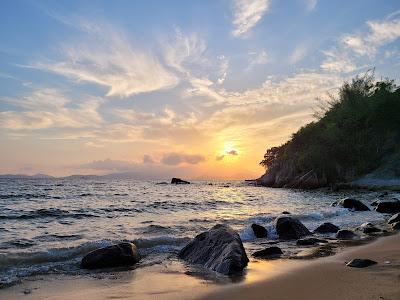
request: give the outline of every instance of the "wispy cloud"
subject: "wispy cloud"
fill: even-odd
[[[264,15],[268,10],[270,6],[270,0],[235,0],[233,7],[234,7],[233,12],[234,17],[233,21],[234,29],[232,32],[233,36],[238,37],[243,37],[247,33],[261,20]]]
[[[318,1],[319,0],[305,0],[306,9],[307,11],[311,11],[315,9],[317,5]]]
[[[80,28],[87,33],[85,38],[81,40],[77,40],[62,44],[59,48],[62,57],[55,59],[33,63],[29,66],[31,67],[56,73],[79,82],[87,82],[97,84],[108,88],[107,96],[116,96],[125,97],[143,93],[150,92],[173,87],[179,82],[178,78],[164,67],[156,56],[147,51],[139,50],[119,31],[114,28],[105,25],[99,26],[94,23],[85,22],[81,24]]]
[[[171,165],[190,164],[197,164],[201,162],[205,161],[205,157],[203,155],[195,154],[175,153],[166,153],[168,154],[164,154],[160,162],[166,165]]]
[[[296,46],[289,58],[289,62],[292,64],[294,64],[300,61],[306,56],[308,49],[307,45],[303,44],[299,44],[301,45]]]
[[[101,99],[91,96],[82,96],[87,99],[71,105],[74,101],[68,98],[59,91],[55,89],[41,89],[32,91],[31,93],[20,97],[10,98],[0,98],[0,102],[7,102],[19,108],[15,110],[0,111],[0,127],[16,130],[26,129],[27,130],[34,130],[48,128],[76,128],[95,127],[100,125],[104,121],[97,110],[102,101]]]

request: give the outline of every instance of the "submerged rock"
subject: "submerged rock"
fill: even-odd
[[[357,211],[368,211],[370,210],[365,204],[358,200],[351,198],[345,198],[343,199],[338,201],[333,204],[335,207],[335,205],[339,205],[345,208],[351,209]]]
[[[113,267],[122,266],[133,265],[139,261],[139,255],[136,246],[131,243],[125,242],[114,245],[94,250],[90,252],[84,256],[81,262],[81,267],[87,269],[92,269]]]
[[[220,273],[228,275],[241,271],[246,267],[249,260],[247,256],[241,240],[237,232],[226,225],[217,224],[207,232],[204,232],[198,235],[181,250],[178,255],[181,258],[190,263],[203,265],[205,267]]]
[[[308,246],[317,244],[322,243],[327,243],[327,241],[322,239],[314,238],[310,237],[312,238],[299,239],[296,244],[300,246]]]
[[[266,238],[268,233],[266,228],[260,225],[256,224],[252,224],[251,226],[255,236],[258,238]]]
[[[338,231],[336,235],[336,238],[346,240],[350,240],[356,238],[357,236],[353,231],[344,229],[342,229]]]
[[[394,215],[388,220],[388,224],[391,224],[396,222],[400,222],[400,213],[397,213]]]
[[[369,259],[354,259],[352,260],[345,265],[351,267],[360,268],[369,267],[369,266],[377,264],[377,262]]]
[[[375,209],[377,212],[384,213],[396,213],[400,212],[400,201],[386,201],[382,202],[382,201],[378,203]]]
[[[276,218],[275,223],[276,230],[278,234],[280,239],[288,240],[293,239],[299,239],[304,236],[311,235],[311,232],[298,220],[294,218],[287,216],[280,216]]]
[[[269,247],[259,251],[254,252],[252,255],[253,257],[264,258],[270,258],[277,257],[283,254],[282,250],[278,247],[274,246],[273,247]]]
[[[314,231],[314,232],[319,233],[337,233],[338,230],[339,232],[339,227],[331,223],[327,222],[326,222],[317,227]]]
[[[190,182],[188,181],[183,180],[179,178],[172,178],[171,180],[171,184],[190,184]]]

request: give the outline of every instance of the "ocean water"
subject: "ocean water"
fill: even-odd
[[[0,286],[7,286],[27,277],[40,274],[84,274],[88,272],[79,268],[79,263],[84,254],[94,249],[121,241],[133,241],[137,246],[143,258],[135,269],[171,260],[177,261],[176,253],[195,235],[210,228],[218,223],[226,223],[239,232],[249,257],[252,251],[263,248],[268,243],[277,239],[272,221],[283,211],[289,211],[311,230],[324,222],[331,222],[342,228],[350,228],[366,222],[382,222],[387,216],[374,212],[354,212],[338,207],[332,207],[331,203],[345,196],[354,196],[368,204],[375,200],[378,194],[373,192],[354,192],[303,191],[250,186],[240,181],[200,181],[187,185],[161,185],[151,181],[70,178],[68,179],[0,179]],[[255,239],[250,226],[253,222],[267,227],[269,234],[268,239]],[[294,242],[279,244],[288,255],[295,255],[299,251]]]

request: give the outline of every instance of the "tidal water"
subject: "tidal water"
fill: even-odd
[[[273,224],[273,219],[283,211],[288,211],[303,222],[311,231],[324,222],[331,222],[342,228],[354,227],[365,222],[380,222],[388,216],[374,212],[354,212],[338,207],[331,207],[332,202],[346,196],[355,196],[367,203],[374,201],[378,194],[373,192],[354,192],[302,191],[249,186],[242,181],[200,181],[187,185],[158,184],[154,181],[119,180],[78,178],[67,179],[0,179],[0,286],[7,286],[32,275],[59,274],[83,274],[88,271],[80,270],[79,263],[83,255],[94,249],[122,241],[133,241],[137,246],[143,258],[135,269],[176,259],[176,253],[195,235],[210,228],[218,223],[228,224],[239,232],[248,254],[277,239]],[[267,227],[269,234],[268,239],[255,239],[250,226],[253,222]],[[294,244],[287,243],[281,245],[287,255],[296,255],[298,248]]]

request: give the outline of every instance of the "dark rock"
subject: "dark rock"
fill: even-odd
[[[373,201],[370,205],[373,206],[377,206],[380,201],[381,200],[377,200]]]
[[[228,275],[241,271],[247,266],[248,260],[244,247],[238,233],[226,225],[217,224],[207,232],[204,232],[198,235],[179,252],[178,256],[190,263],[203,265],[205,267],[220,273]]]
[[[156,185],[168,185],[168,183],[166,182],[157,182]]]
[[[400,212],[400,201],[383,201],[385,202],[380,201],[377,205],[375,209],[377,212],[384,213],[396,213]]]
[[[388,220],[388,224],[393,224],[391,223],[399,222],[400,220],[400,213],[398,213],[394,215]]]
[[[338,230],[339,232],[339,227],[331,223],[327,222],[326,222],[317,227],[314,231],[314,232],[321,233],[337,233]]]
[[[353,231],[344,229],[342,229],[338,231],[336,235],[336,238],[346,240],[350,240],[356,238],[357,236]]]
[[[136,246],[131,243],[126,242],[94,250],[90,252],[84,256],[81,262],[81,267],[87,269],[92,269],[112,267],[132,265],[139,261],[139,255]]]
[[[283,254],[282,250],[278,247],[274,246],[273,247],[269,247],[259,251],[254,252],[252,255],[253,257],[264,258],[270,258],[277,257]]]
[[[345,208],[351,209],[357,211],[368,211],[370,210],[365,204],[358,200],[350,198],[347,198],[340,200],[333,205],[339,205]]]
[[[327,241],[322,239],[314,238],[306,238],[304,239],[299,239],[296,244],[300,246],[308,246],[317,244],[322,243],[327,243]]]
[[[291,214],[291,213],[287,211],[284,211],[280,214]]]
[[[369,266],[377,264],[377,262],[369,259],[354,259],[352,260],[346,264],[347,266],[351,267],[360,268],[369,267]]]
[[[382,193],[378,196],[378,198],[382,198],[388,195],[388,192],[386,191]]]
[[[294,218],[287,216],[280,216],[276,218],[275,223],[276,229],[280,239],[288,240],[293,239],[299,239],[304,236],[310,235],[311,233],[300,221]]]
[[[400,230],[400,222],[394,222],[396,223],[392,223],[392,229],[395,230]]]
[[[368,234],[372,233],[381,232],[381,229],[380,229],[376,227],[372,225],[374,224],[369,223],[365,223],[361,225],[360,228],[361,229],[363,233]]]
[[[171,184],[190,184],[190,182],[183,180],[179,178],[172,178],[171,180]]]
[[[252,224],[251,226],[255,236],[258,238],[263,238],[267,237],[267,233],[268,235],[266,228],[260,225],[256,224]]]

